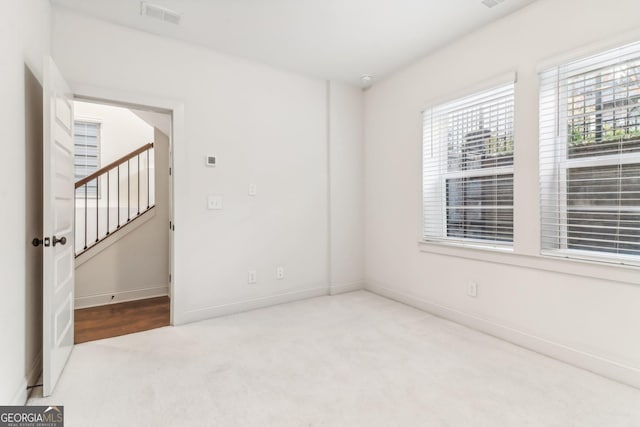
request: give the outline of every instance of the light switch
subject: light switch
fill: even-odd
[[[207,206],[209,210],[222,210],[223,208],[223,199],[221,195],[209,195],[207,201]]]
[[[255,196],[257,193],[257,188],[256,184],[249,184],[248,193],[249,196]]]

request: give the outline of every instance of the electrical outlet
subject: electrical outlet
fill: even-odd
[[[222,210],[223,208],[223,200],[222,196],[218,195],[209,195],[207,199],[207,208],[210,210]]]
[[[257,192],[257,185],[255,184],[249,184],[248,191],[248,195],[251,196],[256,196]]]
[[[257,273],[255,270],[251,270],[249,271],[248,272],[248,284],[256,284],[257,282]]]
[[[473,282],[469,282],[468,284],[467,291],[467,295],[471,297],[477,297],[477,283]]]
[[[284,279],[285,275],[284,267],[280,266],[276,268],[276,277],[279,281],[280,280]]]

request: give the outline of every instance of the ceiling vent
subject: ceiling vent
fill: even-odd
[[[141,15],[156,19],[177,25],[180,23],[181,17],[179,13],[163,7],[145,2],[141,2]]]
[[[505,0],[482,0],[482,2],[480,2],[489,8],[492,8],[497,5],[503,2]]]

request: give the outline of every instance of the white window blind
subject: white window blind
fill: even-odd
[[[100,124],[95,122],[74,121],[74,166],[75,180],[77,181],[85,177],[98,170],[100,166],[99,152]],[[97,190],[97,184],[95,180],[87,184],[87,195],[95,195]],[[81,195],[84,198],[84,189]]]
[[[427,109],[423,115],[423,231],[425,240],[438,240],[496,246],[513,245],[513,163],[514,141],[513,135],[514,83],[510,82],[469,96]]]
[[[551,68],[541,73],[540,104],[540,155],[542,252],[546,254],[636,264],[640,262],[640,42]]]

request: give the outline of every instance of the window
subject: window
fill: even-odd
[[[541,73],[540,114],[541,228],[542,234],[542,251],[547,254],[628,263],[640,263],[640,42],[559,66]]]
[[[74,164],[75,180],[77,181],[85,177],[98,170],[100,166],[99,152],[100,128],[100,123],[84,121],[74,121]],[[87,196],[96,195],[97,186],[95,181],[87,184]],[[83,192],[79,196],[84,197],[84,190]]]
[[[513,136],[514,82],[484,91],[426,110],[423,115],[423,232],[425,240],[460,242],[494,246],[511,246],[513,241],[513,159],[514,141]]]

